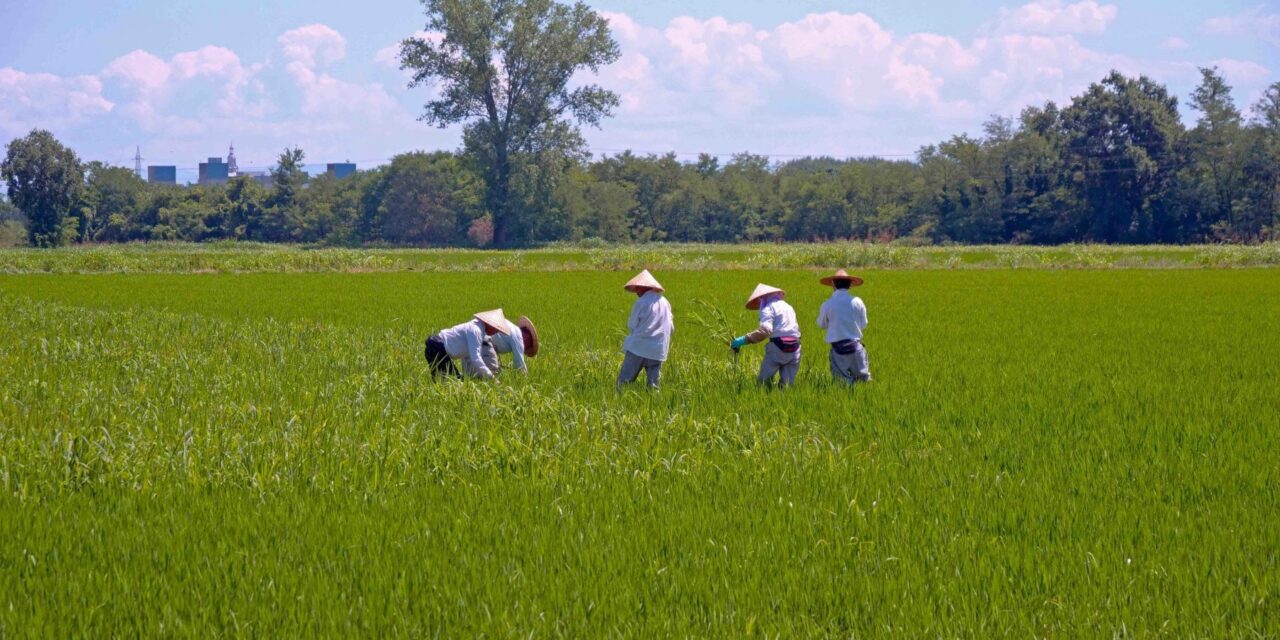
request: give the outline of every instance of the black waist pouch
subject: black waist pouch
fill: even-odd
[[[832,343],[831,342],[831,347],[838,355],[849,355],[857,352],[859,346],[859,342],[855,340],[842,340]]]
[[[783,353],[793,353],[799,350],[801,345],[799,337],[782,337],[772,338],[771,342],[780,349]]]

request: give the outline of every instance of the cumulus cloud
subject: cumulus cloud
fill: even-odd
[[[1036,34],[1101,34],[1118,15],[1117,5],[1103,4],[1090,0],[1068,4],[1058,0],[1039,0],[1021,6],[1015,9],[1002,9],[998,23],[1001,31]]]
[[[169,146],[208,151],[210,138],[223,146],[228,138],[243,142],[243,156],[249,156],[254,145],[261,145],[255,156],[263,162],[282,146],[300,144],[312,151],[347,152],[367,140],[404,134],[420,125],[379,82],[352,82],[336,74],[333,66],[347,56],[347,39],[328,25],[312,24],[290,30],[277,37],[275,46],[261,61],[246,61],[230,49],[213,45],[178,53],[166,59],[144,50],[133,51],[109,62],[99,75],[105,83],[105,100],[119,103],[114,113],[124,121],[103,126],[118,128],[124,123],[136,127],[135,139],[145,143],[147,136],[161,137]],[[379,122],[380,130],[354,139],[351,132],[368,130],[371,122]]]
[[[253,102],[247,99],[247,92],[262,88],[253,83],[253,76],[262,66],[244,66],[236,53],[223,47],[206,46],[196,50],[178,53],[167,61],[144,50],[135,50],[110,62],[101,75],[110,82],[117,82],[122,92],[131,94],[121,109],[122,113],[135,119],[144,128],[151,130],[194,126],[189,118],[179,118],[167,114],[176,97],[203,91],[214,97],[213,103],[204,111],[222,115],[261,115],[270,109],[270,105],[264,101]]]
[[[624,53],[618,64],[601,74],[601,81],[621,94],[625,111],[669,108],[688,117],[726,111],[729,104],[740,113],[803,100],[851,114],[916,113],[945,120],[969,119],[987,113],[1015,110],[1030,102],[1064,98],[1105,74],[1107,69],[1133,67],[1127,59],[1090,50],[1069,33],[1045,34],[1040,31],[1097,30],[1114,17],[1114,7],[1090,2],[1067,5],[1045,1],[1021,7],[1010,23],[1029,23],[1031,33],[996,32],[967,42],[936,33],[896,34],[865,13],[817,13],[765,30],[716,18],[701,20],[681,16],[662,29],[646,27],[624,14],[606,14]]]
[[[1211,18],[1205,21],[1202,26],[1205,32],[1215,35],[1223,36],[1256,38],[1273,47],[1280,47],[1280,12],[1270,13],[1266,12],[1262,5],[1238,14]]]
[[[322,64],[334,63],[346,56],[346,39],[338,32],[324,24],[311,24],[291,30],[279,36],[278,41],[285,59],[289,61],[289,66],[296,65],[300,68],[313,69]]]
[[[367,117],[377,118],[397,110],[397,104],[380,84],[359,85],[341,80],[325,72],[323,68],[344,58],[346,54],[346,40],[341,34],[326,25],[313,24],[285,32],[278,39],[281,54],[286,63],[286,69],[302,93],[302,110],[304,114],[361,114]]]
[[[33,128],[60,129],[82,123],[96,116],[111,112],[115,105],[103,96],[103,84],[97,76],[90,75],[63,77],[45,73],[27,73],[4,66],[0,71],[0,132],[7,138],[24,134]]]
[[[1263,83],[1270,77],[1270,72],[1267,67],[1252,61],[1227,58],[1220,58],[1211,62],[1209,66],[1216,66],[1228,82],[1232,85],[1250,87]]]
[[[1189,48],[1189,43],[1185,40],[1179,37],[1174,36],[1165,39],[1161,42],[1160,47],[1167,50],[1180,50]]]

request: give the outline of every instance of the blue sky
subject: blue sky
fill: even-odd
[[[765,0],[594,0],[590,4],[609,18],[624,56],[596,80],[619,92],[623,107],[599,129],[586,132],[596,154],[622,150],[729,153],[748,150],[784,158],[807,154],[900,156],[956,133],[977,133],[990,114],[1015,115],[1025,104],[1067,100],[1112,68],[1149,75],[1168,85],[1183,103],[1198,77],[1196,66],[1219,65],[1243,108],[1254,101],[1267,84],[1280,80],[1280,1],[1235,2],[1062,0],[1019,2]],[[300,145],[313,163],[351,160],[368,167],[406,150],[456,148],[458,131],[435,129],[415,120],[428,91],[408,88],[394,61],[394,43],[423,27],[420,5],[410,0],[286,2],[282,0],[199,2],[137,0],[132,2],[0,0],[0,141],[38,127],[49,128],[85,158],[129,165],[137,144],[148,163],[189,167],[235,142],[241,166],[266,167],[285,145]]]

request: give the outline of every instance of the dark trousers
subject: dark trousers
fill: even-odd
[[[432,336],[426,340],[424,354],[426,360],[430,368],[433,379],[442,374],[458,378],[462,376],[445,349],[443,341],[437,336]]]

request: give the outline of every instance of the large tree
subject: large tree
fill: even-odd
[[[30,132],[26,137],[13,140],[7,146],[7,153],[0,165],[0,174],[6,182],[9,198],[28,218],[28,236],[31,244],[42,247],[57,246],[75,238],[77,222],[68,222],[73,204],[83,181],[83,171],[80,161],[74,152],[60,143],[50,132],[38,129]]]
[[[1215,225],[1230,237],[1240,232],[1232,210],[1239,195],[1244,141],[1241,128],[1242,118],[1232,99],[1230,87],[1215,67],[1200,69],[1202,80],[1191,95],[1191,107],[1200,114],[1196,125],[1187,136],[1187,167],[1184,173],[1186,185],[1181,203],[1187,210],[1187,225],[1194,227]]]
[[[495,245],[506,246],[517,240],[518,210],[511,193],[513,171],[529,158],[557,146],[582,144],[575,125],[596,125],[618,105],[617,95],[596,85],[574,83],[574,75],[581,70],[596,71],[620,57],[618,45],[611,37],[607,21],[579,1],[570,6],[550,0],[423,0],[428,36],[405,39],[400,50],[401,67],[413,73],[410,86],[435,85],[437,98],[426,102],[421,120],[442,127],[465,122],[464,145],[480,166],[486,187],[486,206],[492,216]]]
[[[1177,230],[1170,215],[1169,190],[1177,163],[1175,148],[1183,132],[1177,108],[1177,100],[1161,85],[1144,76],[1133,79],[1113,70],[1104,80],[1093,85],[1062,112],[1063,126],[1070,148],[1068,154],[1076,168],[1077,180],[1089,208],[1091,223],[1085,239],[1100,242],[1144,242],[1177,240]]]

